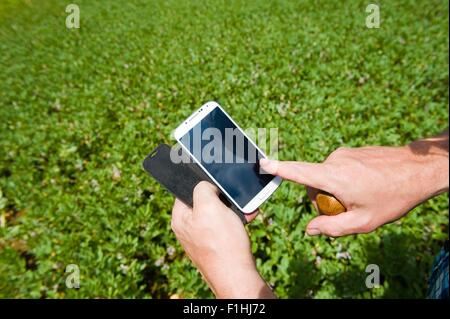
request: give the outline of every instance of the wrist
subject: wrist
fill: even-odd
[[[409,160],[415,168],[414,180],[420,191],[419,203],[449,190],[449,165],[448,140],[443,140],[438,137],[428,139],[420,140],[411,143],[403,148],[408,155]]]
[[[226,266],[222,265],[219,269],[221,271],[205,274],[204,277],[217,298],[226,299],[243,299],[266,298],[274,298],[274,294],[260,275],[257,270],[253,261],[251,264],[240,264],[236,263],[231,265]]]

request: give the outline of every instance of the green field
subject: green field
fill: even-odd
[[[144,156],[161,142],[172,143],[171,131],[204,101],[218,100],[242,127],[278,128],[280,141],[279,158],[285,160],[321,161],[338,146],[399,145],[443,131],[448,125],[449,100],[448,29],[448,1],[380,1],[381,28],[369,30],[365,25],[367,1],[166,1],[122,0],[106,1],[8,0],[0,2],[0,297],[63,298],[167,298],[176,294],[185,298],[213,296],[179,246],[170,228],[170,212],[174,199],[141,169]],[[280,298],[424,298],[431,262],[448,234],[448,195],[442,195],[418,207],[405,218],[369,234],[334,239],[304,236],[305,225],[315,214],[303,187],[286,182],[263,207],[260,216],[248,227],[259,270]],[[81,29],[67,29],[65,7],[73,2],[81,7]],[[365,288],[366,265],[378,264],[382,275],[381,288]],[[66,288],[66,265],[78,264],[81,276],[80,289]],[[338,252],[348,252],[351,259],[337,258]]]

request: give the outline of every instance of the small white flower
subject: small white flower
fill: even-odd
[[[321,264],[322,260],[323,259],[319,256],[316,256],[315,263],[316,266],[319,266]]]
[[[169,246],[168,248],[167,246],[167,253],[169,256],[173,256],[175,254],[176,250],[173,246]]]
[[[115,166],[113,166],[112,171],[112,179],[115,181],[119,181],[121,178],[121,173],[120,169]]]
[[[129,266],[124,264],[122,264],[121,263],[120,268],[123,274],[126,274],[128,272],[129,268]]]
[[[79,159],[75,165],[75,168],[80,171],[82,171],[84,167],[83,164],[84,163],[80,160]]]
[[[163,257],[161,257],[157,259],[154,264],[156,267],[160,267],[164,264],[165,258]]]
[[[60,111],[62,107],[61,106],[59,98],[58,100],[57,98],[53,105],[53,109],[56,111]]]
[[[99,191],[100,188],[99,185],[98,181],[96,179],[92,179],[90,182],[91,187],[92,187],[95,192]]]
[[[336,254],[336,258],[339,259],[346,259],[350,260],[351,258],[351,256],[349,252],[345,251],[346,252],[339,252]]]
[[[287,114],[288,108],[289,110],[290,104],[288,103],[281,103],[277,105],[277,109],[279,114],[283,117],[285,117]]]

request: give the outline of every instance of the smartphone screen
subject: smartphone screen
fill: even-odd
[[[271,182],[274,176],[260,172],[259,161],[263,156],[259,150],[254,146],[221,109],[217,107],[208,114],[198,123],[183,136],[180,138],[180,142],[187,148],[194,157],[235,201],[239,206],[243,207],[248,203]]]

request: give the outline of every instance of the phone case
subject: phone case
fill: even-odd
[[[151,152],[145,159],[143,163],[144,170],[148,173],[163,186],[176,197],[182,201],[187,205],[191,207],[193,206],[193,191],[196,185],[201,181],[205,180],[214,184],[210,178],[203,171],[198,165],[189,158],[189,162],[185,163],[183,161],[179,163],[175,163],[171,160],[170,155],[171,147],[166,144],[161,144]],[[227,206],[235,213],[236,213],[243,223],[247,223],[243,213],[221,193],[219,197],[222,201]]]

